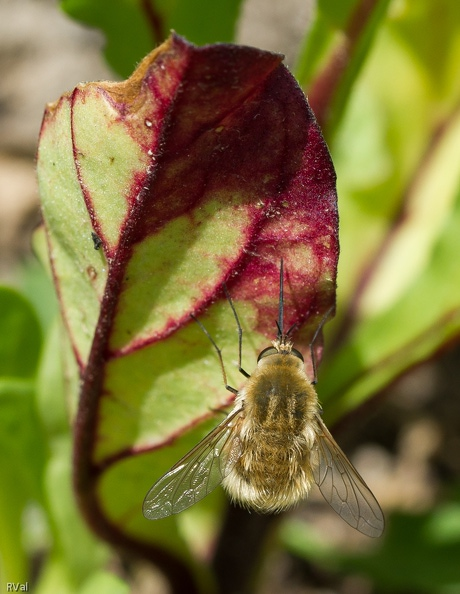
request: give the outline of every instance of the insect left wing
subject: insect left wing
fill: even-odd
[[[360,532],[371,537],[377,537],[382,534],[385,522],[382,511],[377,501],[362,478],[335,441],[321,419],[317,417],[319,431],[316,442],[316,447],[312,450],[311,459],[314,479],[325,499],[331,506],[347,523]]]
[[[196,503],[217,487],[228,474],[241,455],[241,445],[238,435],[233,429],[243,408],[239,407],[229,413],[227,417],[196,446],[155,483],[147,494],[143,503],[143,513],[146,518],[151,520],[163,518],[180,512]]]

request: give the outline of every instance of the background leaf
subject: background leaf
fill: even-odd
[[[106,59],[115,71],[124,77],[130,75],[137,63],[156,45],[160,44],[172,30],[186,37],[192,42],[200,45],[218,42],[231,42],[234,37],[236,22],[239,12],[241,0],[222,0],[217,3],[212,0],[176,0],[172,2],[168,0],[137,0],[133,1],[123,0],[106,0],[95,2],[88,0],[61,0],[61,7],[72,17],[92,26],[98,27],[104,32],[107,43],[105,51]]]
[[[14,290],[0,287],[0,308],[2,312],[0,319],[0,417],[2,421],[2,430],[0,434],[0,483],[8,488],[1,489],[0,500],[0,544],[4,576],[7,581],[26,582],[27,558],[22,546],[21,537],[22,518],[25,506],[31,498],[42,500],[41,475],[44,466],[45,448],[42,430],[35,408],[33,383],[32,379],[36,369],[41,341],[41,330],[33,309],[24,297]]]
[[[3,314],[0,318],[0,376],[7,377],[30,378],[34,375],[37,365],[41,340],[41,330],[34,311],[21,294],[14,290],[4,287],[0,287],[0,310]]]
[[[338,4],[335,0],[325,0],[317,4],[314,19],[298,60],[296,75],[303,87],[308,90],[309,100],[327,139],[333,138],[349,99],[353,88],[387,13],[390,0],[378,0],[374,2],[366,2],[353,0]]]

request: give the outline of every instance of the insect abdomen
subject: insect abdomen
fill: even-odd
[[[244,505],[264,512],[279,511],[291,506],[307,496],[313,480],[309,459],[310,455],[310,447],[305,435],[291,435],[287,443],[286,437],[273,432],[258,429],[256,439],[249,432],[243,446],[243,453],[233,469],[223,482],[224,487],[232,498]]]

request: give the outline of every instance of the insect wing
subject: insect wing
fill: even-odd
[[[319,431],[316,442],[316,446],[311,455],[311,459],[314,479],[325,499],[331,506],[347,523],[360,532],[371,537],[377,537],[382,534],[384,527],[384,517],[381,509],[377,501],[358,472],[349,461],[324,424],[318,416]]]
[[[218,486],[231,470],[241,455],[241,444],[235,426],[239,421],[238,417],[242,411],[241,407],[232,412],[196,446],[155,483],[148,493],[143,504],[143,513],[146,518],[151,520],[163,518],[181,512],[202,499]]]

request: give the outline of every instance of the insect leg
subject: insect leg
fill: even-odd
[[[229,391],[236,395],[238,394],[238,390],[230,386],[227,382],[227,376],[221,350],[218,346],[215,341],[205,327],[198,318],[192,314],[190,314],[192,318],[198,325],[203,332],[209,340],[213,346],[218,356],[222,372],[225,388]]]
[[[251,375],[245,371],[242,367],[242,337],[243,333],[239,318],[235,308],[233,302],[227,289],[226,284],[223,287],[227,299],[229,303],[236,321],[238,332],[238,368],[239,372],[247,378]]]
[[[315,384],[317,383],[317,371],[316,356],[314,351],[314,347],[316,340],[322,329],[324,325],[333,312],[335,307],[336,306],[331,306],[326,312],[320,322],[316,330],[310,343],[310,350],[313,372],[313,379],[312,383]]]

